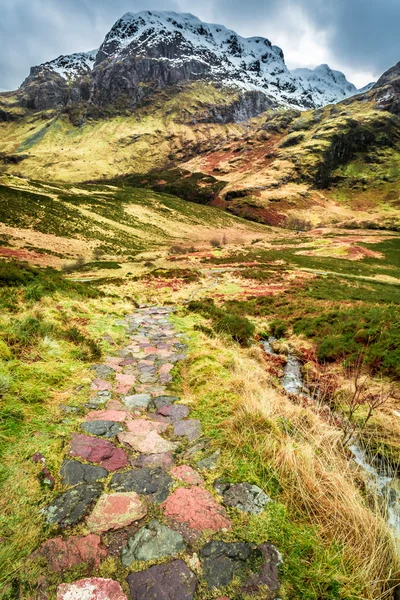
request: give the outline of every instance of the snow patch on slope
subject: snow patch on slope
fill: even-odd
[[[55,59],[44,63],[39,66],[40,70],[45,71],[51,71],[56,73],[65,79],[70,80],[84,75],[91,72],[94,65],[98,50],[98,49],[87,52],[82,52],[69,55],[62,55]]]

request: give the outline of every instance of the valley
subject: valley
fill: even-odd
[[[17,91],[0,93],[0,596],[6,600],[71,600],[88,594],[88,600],[116,600],[175,597],[185,600],[397,600],[400,587],[400,153],[400,63],[362,91],[327,66],[289,71],[280,48],[263,38],[243,38],[221,26],[206,24],[189,14],[147,12],[126,14],[112,27],[98,51],[63,56],[35,67]]]

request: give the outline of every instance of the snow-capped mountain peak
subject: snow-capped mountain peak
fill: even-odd
[[[286,65],[282,50],[263,37],[245,38],[222,25],[206,23],[189,13],[144,11],[137,13],[127,13],[117,20],[105,38],[98,51],[63,56],[33,68],[29,80],[40,74],[56,73],[68,81],[77,81],[84,76],[90,75],[92,85],[88,88],[91,100],[100,103],[112,103],[122,96],[131,100],[132,105],[139,103],[149,91],[180,83],[200,80],[226,87],[236,88],[245,92],[255,92],[264,96],[264,105],[302,109],[315,108],[344,99],[357,93],[356,87],[348,81],[342,72],[332,70],[328,65],[321,65],[313,69],[297,69],[291,72]]]
[[[75,53],[70,55],[62,55],[51,61],[43,63],[37,67],[33,68],[37,70],[35,74],[46,71],[51,72],[55,72],[65,79],[71,80],[91,72],[95,62],[98,52],[98,48],[92,51]]]

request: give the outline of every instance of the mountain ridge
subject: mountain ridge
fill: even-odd
[[[190,13],[144,11],[137,13],[127,13],[117,20],[105,37],[98,51],[85,52],[62,56],[31,68],[30,74],[20,87],[21,105],[41,111],[83,101],[102,106],[119,101],[131,107],[139,104],[157,89],[185,82],[202,80],[228,88],[238,89],[241,93],[252,92],[265,95],[266,100],[260,104],[263,111],[269,106],[306,110],[334,103],[359,93],[356,87],[348,81],[343,73],[333,70],[327,65],[320,65],[314,69],[298,69],[290,71],[285,63],[283,51],[264,37],[245,38],[221,25],[205,23]]]

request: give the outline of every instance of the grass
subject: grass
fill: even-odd
[[[1,313],[0,358],[0,431],[1,447],[0,486],[1,490],[0,511],[0,534],[2,541],[0,548],[2,598],[32,597],[41,570],[26,559],[49,535],[38,510],[50,498],[48,490],[42,487],[38,475],[41,467],[30,460],[33,453],[42,452],[50,472],[55,473],[59,470],[64,441],[71,431],[77,427],[77,416],[71,415],[65,416],[60,409],[60,403],[78,405],[88,394],[88,367],[110,349],[109,343],[103,339],[104,333],[110,333],[118,343],[120,335],[119,329],[112,326],[113,320],[122,316],[127,307],[126,302],[99,292],[93,288],[65,280],[60,274],[52,270],[40,270],[23,264],[0,261],[0,273],[2,284],[0,298]]]
[[[223,449],[218,471],[212,477],[223,477],[233,481],[247,481],[260,486],[272,496],[274,502],[260,518],[244,517],[236,513],[232,535],[248,540],[273,542],[284,555],[282,599],[318,600],[338,598],[384,598],[393,584],[392,579],[399,565],[394,543],[383,519],[375,514],[359,489],[357,481],[359,474],[353,473],[340,445],[340,432],[325,422],[314,412],[295,405],[277,391],[262,366],[257,350],[240,350],[238,346],[228,344],[225,338],[216,336],[211,340],[205,335],[194,331],[198,318],[182,316],[177,323],[191,336],[190,361],[181,372],[181,383],[186,401],[190,402],[195,415],[202,420],[205,435],[212,439],[214,446]]]
[[[253,236],[257,227],[213,208],[188,202],[177,197],[148,189],[131,187],[125,183],[115,187],[89,184],[82,185],[78,188],[65,184],[49,185],[39,182],[28,182],[14,178],[3,178],[0,188],[0,223],[15,230],[15,236],[20,237],[20,230],[28,230],[36,234],[31,236],[35,243],[26,244],[26,249],[31,251],[35,249],[54,256],[61,248],[67,256],[84,255],[92,268],[114,268],[110,261],[93,262],[91,255],[97,251],[109,256],[134,256],[141,252],[169,246],[175,240],[197,241],[204,239],[211,239],[223,229],[235,235]],[[10,246],[8,238],[5,243]],[[40,249],[39,242],[44,246]]]

